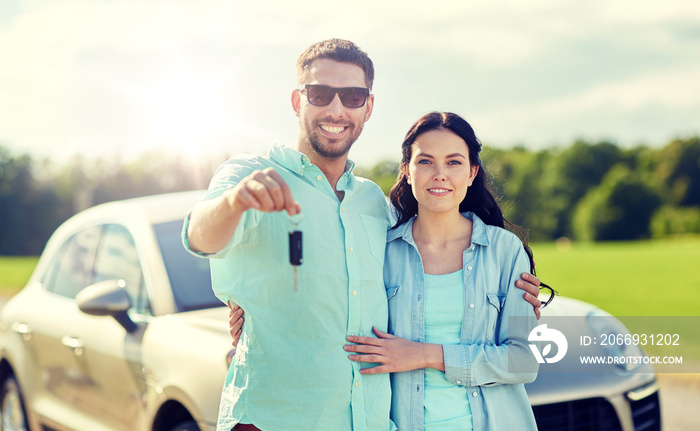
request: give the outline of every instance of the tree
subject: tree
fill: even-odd
[[[700,136],[682,140],[678,139],[673,141],[658,153],[658,163],[656,171],[656,179],[665,186],[666,203],[675,206],[700,206]]]
[[[594,241],[625,240],[632,240],[650,237],[650,221],[654,213],[660,206],[661,200],[657,192],[627,167],[621,164],[614,167],[604,178],[600,186],[590,191],[581,201],[575,210],[573,223],[576,239]]]
[[[551,233],[552,238],[572,235],[571,221],[574,209],[582,198],[592,189],[598,186],[608,171],[615,165],[623,161],[619,148],[611,142],[600,142],[594,145],[584,141],[578,141],[558,155],[550,158],[542,173],[543,177],[542,193],[549,202],[548,206],[558,224]]]

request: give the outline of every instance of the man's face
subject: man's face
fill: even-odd
[[[361,133],[365,122],[369,119],[373,106],[373,95],[369,96],[364,106],[357,108],[348,108],[343,105],[337,93],[328,106],[316,106],[309,103],[305,92],[295,90],[292,95],[292,104],[300,120],[300,151],[306,154],[313,159],[314,154],[326,159],[335,159],[346,157],[352,145]],[[311,64],[310,73],[302,84],[319,84],[337,88],[350,87],[366,87],[364,71],[359,66],[349,63],[343,63],[328,59],[317,59]]]

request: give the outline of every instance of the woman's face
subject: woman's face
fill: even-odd
[[[459,211],[459,206],[466,195],[467,189],[472,183],[478,171],[478,166],[470,166],[468,146],[464,140],[449,130],[439,129],[426,132],[418,136],[412,146],[411,158],[407,167],[408,171],[408,181],[412,188],[412,192],[418,203],[418,213],[426,212],[442,213],[452,211]]]

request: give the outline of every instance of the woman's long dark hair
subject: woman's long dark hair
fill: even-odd
[[[523,229],[509,222],[505,219],[488,182],[486,173],[479,156],[482,146],[469,123],[457,114],[446,112],[431,112],[418,120],[409,130],[402,144],[402,156],[401,165],[398,177],[390,192],[390,200],[397,211],[398,219],[395,228],[405,223],[418,213],[418,205],[408,180],[408,167],[412,154],[412,148],[415,141],[421,134],[434,130],[446,130],[450,131],[464,140],[468,148],[470,165],[479,167],[478,172],[464,199],[460,204],[459,211],[464,212],[470,211],[477,215],[484,223],[506,229],[510,230],[518,236],[522,242],[530,261],[531,273],[535,275],[535,266],[532,252],[527,243],[526,235]]]

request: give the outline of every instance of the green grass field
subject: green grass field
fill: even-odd
[[[552,243],[532,244],[539,277],[564,295],[592,303],[617,316],[699,316],[700,310],[700,238],[674,240],[584,244],[573,243],[563,246]]]
[[[38,257],[0,257],[0,295],[11,295],[17,292],[25,285],[36,265]]]

